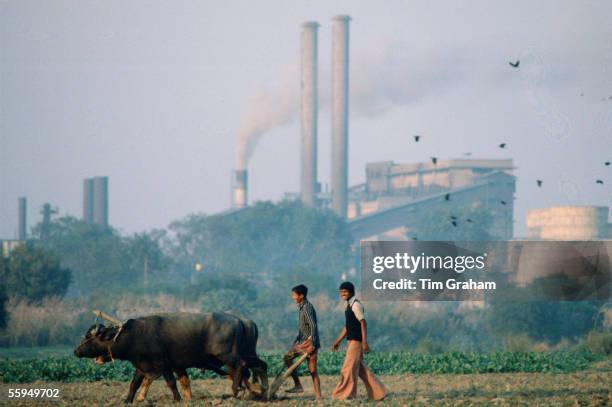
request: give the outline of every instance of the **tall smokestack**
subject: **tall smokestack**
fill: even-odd
[[[25,240],[27,236],[27,201],[25,197],[19,197],[18,200],[18,240]]]
[[[93,222],[100,225],[107,226],[109,225],[108,218],[108,177],[93,177]]]
[[[347,211],[348,165],[348,96],[349,74],[349,23],[351,19],[349,15],[340,15],[333,18],[332,37],[332,97],[331,101],[332,129],[332,159],[331,168],[332,208],[340,217],[346,217]]]
[[[235,170],[233,173],[232,185],[233,183],[232,192],[232,206],[235,208],[242,208],[247,206],[247,196],[248,174],[246,169],[242,170]]]
[[[87,223],[93,223],[93,210],[94,206],[93,189],[93,179],[89,178],[83,180],[83,220]]]
[[[301,199],[307,205],[312,206],[316,205],[317,181],[317,144],[318,100],[318,30],[319,24],[315,22],[306,22],[302,24],[301,43],[301,56],[302,60],[301,73],[301,139],[302,143],[301,158]]]

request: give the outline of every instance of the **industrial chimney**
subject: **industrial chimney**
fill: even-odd
[[[235,208],[242,208],[247,206],[247,196],[248,174],[246,169],[242,170],[236,170],[233,172],[232,183],[233,184],[232,191],[232,206]]]
[[[331,104],[332,132],[332,161],[331,165],[332,171],[331,178],[332,208],[340,217],[346,217],[347,211],[348,167],[348,96],[349,74],[349,23],[351,19],[349,15],[340,15],[333,18],[332,37],[332,81]]]
[[[305,205],[315,206],[316,202],[317,184],[317,144],[318,110],[318,30],[319,24],[315,22],[306,22],[302,24],[301,43],[301,137],[302,146],[301,153],[301,198]]]
[[[25,197],[19,197],[18,200],[18,240],[25,240],[27,237],[27,201]]]
[[[93,177],[93,222],[100,225],[108,226],[108,177]]]
[[[101,225],[108,226],[108,177],[95,177],[93,178],[88,178],[83,181],[83,220],[88,223],[96,223]]]

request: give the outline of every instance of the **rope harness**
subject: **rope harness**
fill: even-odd
[[[123,329],[123,325],[122,325],[120,326],[119,326],[117,331],[113,338],[111,343],[107,344],[107,351],[108,355],[111,359],[113,365],[115,361],[112,352],[111,348],[113,344],[115,344],[117,339],[119,335],[122,331]],[[98,329],[97,327],[98,323],[98,317],[96,317],[94,321],[94,325],[96,325],[96,327],[95,334],[81,343],[77,348],[77,350],[81,348],[83,346],[97,337],[97,333]]]

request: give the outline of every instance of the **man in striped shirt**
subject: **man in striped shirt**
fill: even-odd
[[[317,400],[321,400],[320,380],[316,369],[317,365],[317,351],[320,346],[316,313],[314,307],[306,298],[309,289],[304,285],[301,284],[292,288],[292,298],[298,306],[299,317],[298,324],[298,334],[293,344],[292,349],[287,352],[284,357],[284,361],[287,367],[291,366],[293,360],[305,352],[309,352],[308,361],[308,369],[312,378],[315,395]],[[296,371],[294,370],[292,375],[294,387],[286,391],[289,393],[302,393],[303,389]]]

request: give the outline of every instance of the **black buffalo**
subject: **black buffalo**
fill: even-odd
[[[258,329],[256,324],[252,321],[240,315],[230,312],[226,313],[234,316],[240,320],[244,327],[244,340],[241,341],[239,348],[240,355],[246,364],[241,373],[242,380],[241,385],[251,393],[251,396],[258,397],[263,396],[268,386],[267,371],[267,365],[257,356],[256,347],[258,340]],[[177,376],[185,397],[187,399],[191,398],[190,381],[186,371],[175,371]],[[144,401],[150,386],[155,378],[150,375],[144,377],[137,397],[137,401]],[[209,369],[222,376],[229,375],[218,365],[212,365],[205,368]],[[252,371],[253,383],[248,382]],[[105,358],[104,362],[111,360]]]
[[[267,365],[256,356],[256,327],[253,322],[229,313],[195,314],[176,313],[155,315],[128,320],[121,328],[95,325],[89,329],[84,339],[74,352],[77,357],[86,357],[104,361],[114,359],[130,361],[136,369],[125,402],[132,403],[137,390],[146,376],[149,381],[162,375],[177,401],[181,399],[173,372],[177,375],[186,397],[190,399],[189,382],[186,369],[190,367],[209,369],[223,373],[222,366],[227,366],[227,372],[232,380],[232,391],[236,397],[243,379],[243,374],[251,369],[255,378],[267,387]],[[253,334],[255,329],[255,342],[250,344]]]

